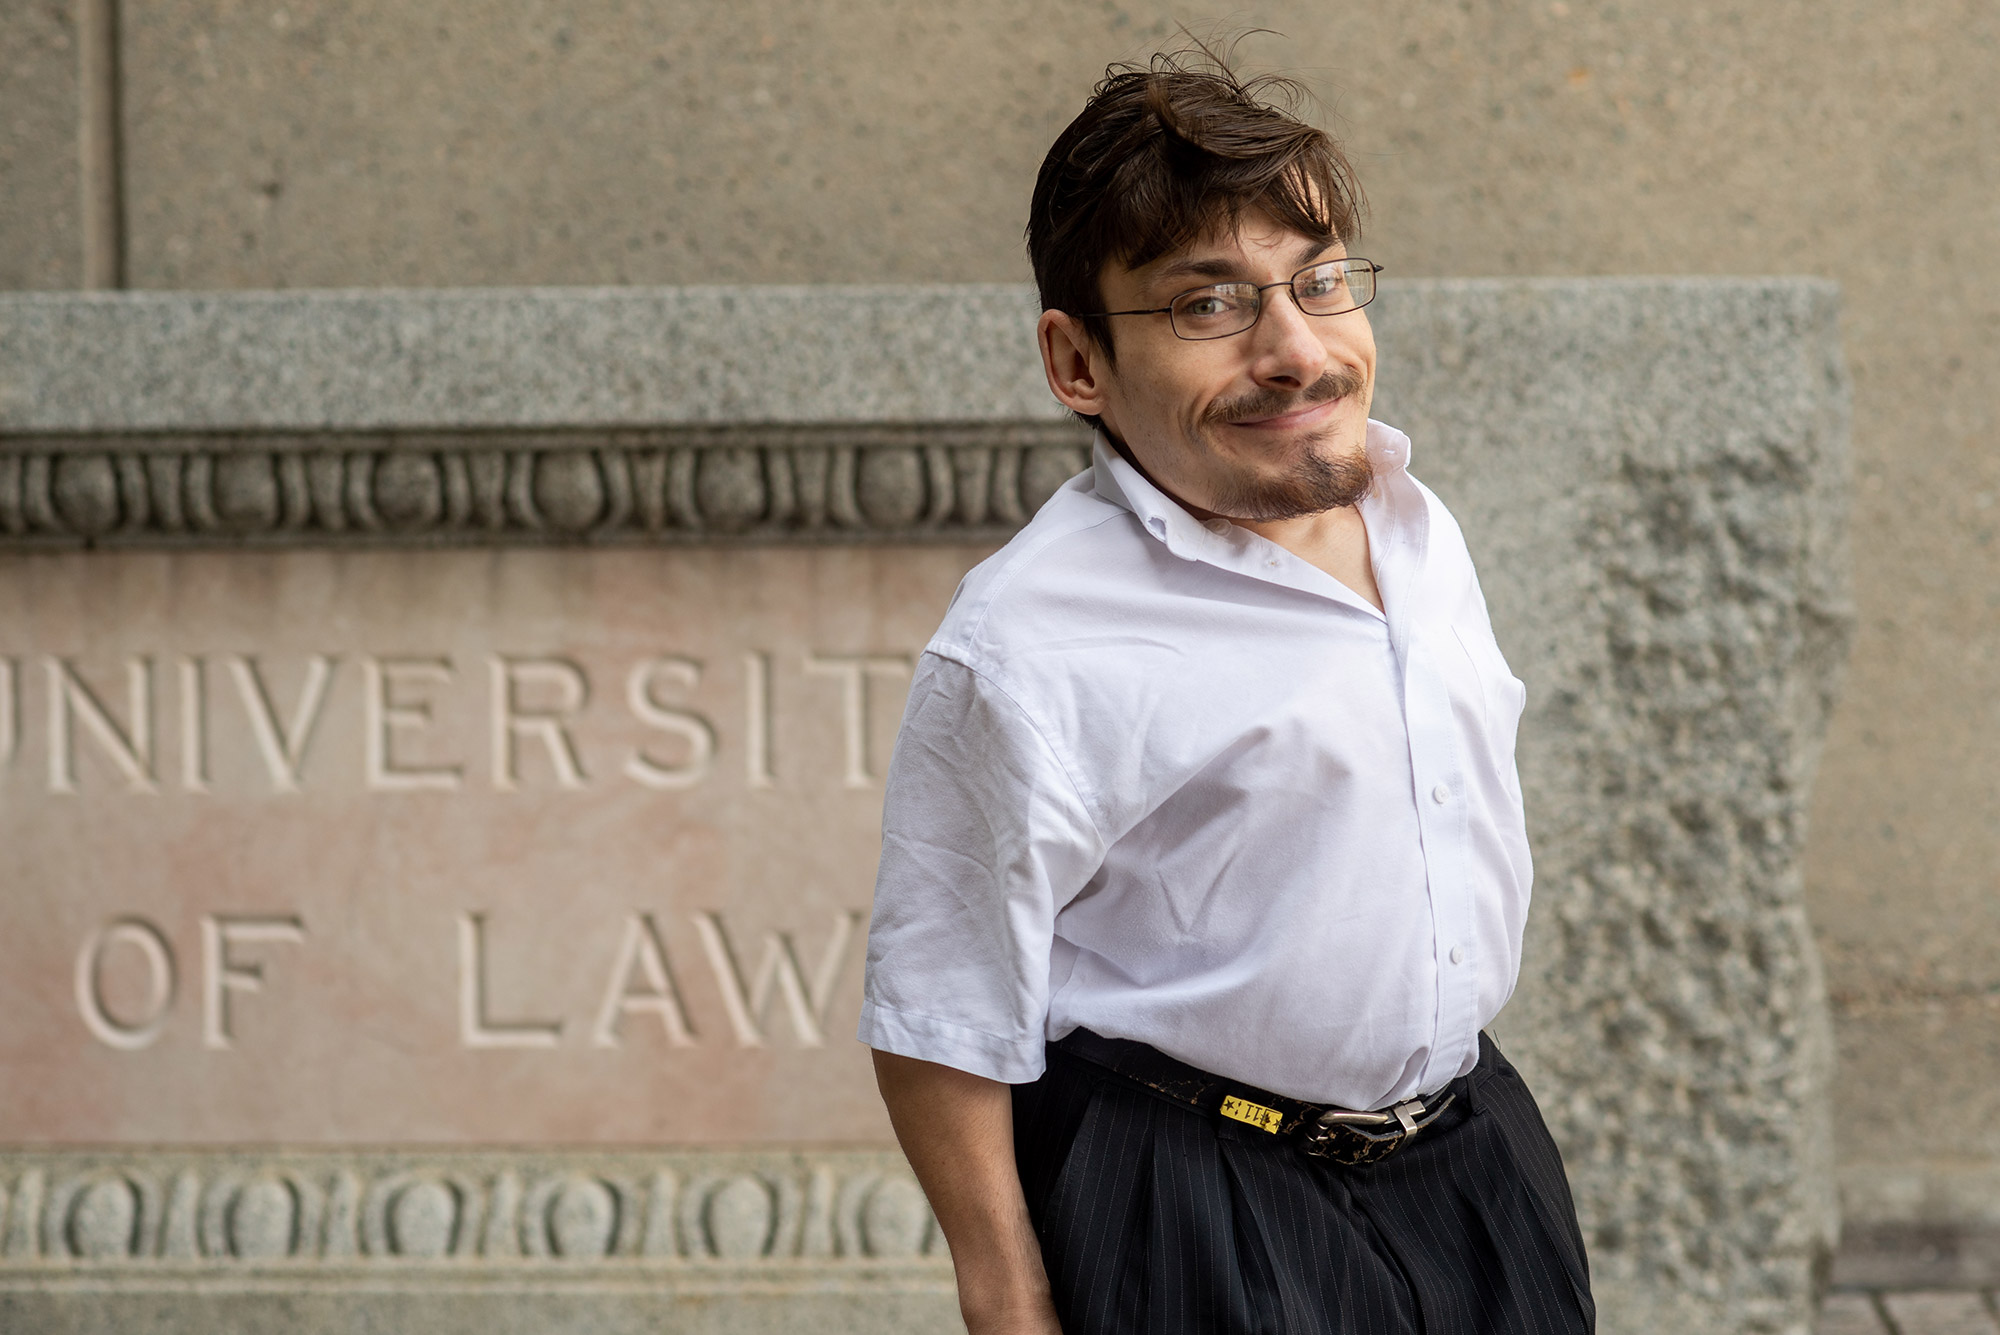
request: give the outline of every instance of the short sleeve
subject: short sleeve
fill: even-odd
[[[946,1065],[1010,1084],[1031,1081],[1043,1072],[1054,917],[1094,875],[1105,851],[1096,826],[1054,749],[1018,703],[988,677],[956,660],[927,652],[917,668],[887,779],[882,850],[871,923],[859,1038],[873,1048]]]

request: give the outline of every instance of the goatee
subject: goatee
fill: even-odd
[[[1209,508],[1225,517],[1263,521],[1290,519],[1358,504],[1373,486],[1373,470],[1364,453],[1329,457],[1320,450],[1330,432],[1312,434],[1297,444],[1297,457],[1279,474],[1272,476],[1241,471],[1220,478]],[[1231,422],[1273,416],[1358,393],[1366,386],[1361,372],[1344,368],[1326,373],[1307,390],[1291,393],[1264,391],[1213,404],[1202,417],[1204,428],[1221,427]]]

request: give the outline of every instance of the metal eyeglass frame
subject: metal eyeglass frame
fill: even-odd
[[[1165,307],[1079,314],[1077,318],[1101,318],[1113,316],[1167,313],[1170,318],[1170,326],[1175,336],[1186,341],[1209,341],[1238,335],[1253,329],[1261,318],[1264,303],[1262,293],[1270,288],[1283,287],[1290,291],[1301,313],[1318,318],[1329,318],[1362,309],[1373,301],[1380,290],[1373,282],[1373,276],[1384,271],[1384,267],[1362,257],[1346,257],[1336,260],[1321,260],[1302,267],[1286,280],[1262,285],[1254,285],[1237,282],[1210,284],[1188,289],[1174,295]],[[1217,288],[1238,288],[1247,286],[1253,288],[1257,295],[1257,305],[1249,322],[1241,328],[1221,334],[1188,335],[1180,330],[1174,316],[1175,305],[1190,296]],[[1317,312],[1307,310],[1299,298],[1296,285],[1301,275],[1329,264],[1366,266],[1371,280],[1371,289],[1368,299],[1339,311]]]

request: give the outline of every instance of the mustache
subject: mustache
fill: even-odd
[[[1204,426],[1224,425],[1231,422],[1272,417],[1360,392],[1366,383],[1363,373],[1355,368],[1344,367],[1326,372],[1312,385],[1301,391],[1288,392],[1271,389],[1258,390],[1235,398],[1214,402],[1203,412],[1201,420]]]

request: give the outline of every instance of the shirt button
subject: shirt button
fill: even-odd
[[[1463,963],[1465,953],[1462,946],[1454,946],[1449,953],[1450,962],[1454,965],[1458,965]]]
[[[1230,526],[1228,520],[1217,517],[1207,521],[1205,525],[1211,532],[1219,534],[1227,532]]]
[[[1451,794],[1448,785],[1439,784],[1432,789],[1431,794],[1434,801],[1440,804],[1446,803],[1449,799]]]

